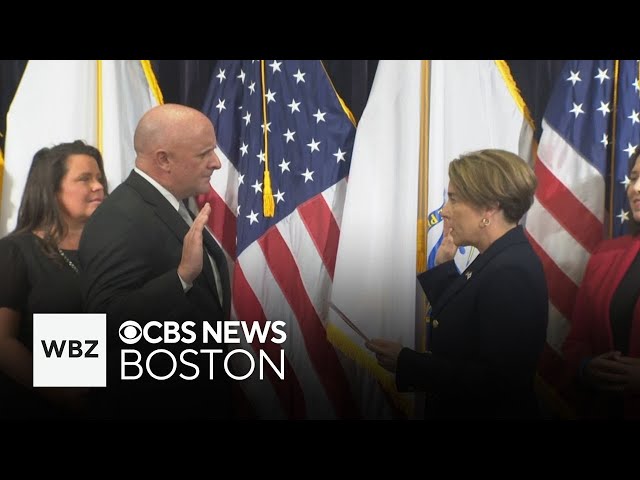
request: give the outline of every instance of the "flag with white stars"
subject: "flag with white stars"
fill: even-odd
[[[258,415],[264,418],[353,418],[359,415],[337,352],[326,339],[325,322],[333,276],[347,176],[349,172],[355,129],[351,114],[341,102],[320,61],[235,60],[219,62],[212,78],[203,109],[215,125],[222,168],[212,175],[210,193],[199,198],[199,204],[209,201],[213,209],[208,226],[228,256],[232,277],[232,317],[249,323],[281,320],[286,323],[287,340],[284,345],[286,360],[284,381],[274,376],[263,382],[250,379],[243,383],[244,390]],[[280,345],[270,351],[267,344],[255,344],[246,348],[257,356],[257,349],[265,349],[274,362],[279,362]],[[268,194],[272,196],[274,211],[271,216],[265,208]]]
[[[587,61],[568,61],[556,82],[545,112],[535,168],[539,184],[534,203],[527,217],[526,227],[535,250],[543,261],[550,294],[550,314],[547,339],[548,347],[541,366],[541,374],[553,384],[563,383],[558,378],[561,347],[569,330],[575,296],[582,280],[588,259],[599,242],[610,235],[614,237],[626,233],[630,217],[626,188],[628,184],[629,158],[640,146],[640,85],[638,79],[638,61],[591,60]]]

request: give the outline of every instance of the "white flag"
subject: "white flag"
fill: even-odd
[[[448,166],[451,160],[464,153],[487,148],[503,149],[529,158],[533,128],[526,119],[521,108],[514,97],[517,93],[503,63],[492,60],[474,60],[470,61],[431,61],[431,72],[429,155],[428,209],[431,227],[428,232],[427,254],[429,267],[433,267],[436,252],[442,238],[443,228],[440,212],[446,200],[446,191],[448,184]],[[455,260],[460,272],[476,258],[477,252],[474,248],[463,247],[458,250]]]
[[[27,65],[7,116],[4,175],[0,208],[0,237],[15,229],[17,214],[33,155],[41,148],[79,139],[99,148],[103,156],[106,176],[111,190],[127,176],[134,163],[133,135],[136,124],[145,111],[161,102],[158,89],[152,74],[148,80],[143,67],[143,60],[76,60],[72,61],[40,60],[30,60]]]
[[[397,341],[411,348],[415,347],[416,313],[416,294],[421,295],[416,279],[416,249],[420,139],[420,113],[422,79],[421,61],[380,61],[370,97],[357,130],[346,197],[331,300],[370,338],[384,338]],[[516,93],[505,70],[501,71],[499,62],[488,61],[432,61],[430,66],[428,180],[428,210],[430,214],[427,253],[432,256],[443,234],[440,211],[446,200],[449,162],[463,153],[484,148],[499,148],[528,156],[533,131],[515,99]],[[329,319],[329,338],[373,373],[397,399],[393,379],[376,364],[374,355],[366,350],[360,337],[332,312]],[[456,257],[457,266],[462,269],[475,258],[474,249],[463,248]]]
[[[346,196],[332,292],[332,302],[340,309],[370,338],[382,337],[398,341],[410,347],[414,347],[416,278],[416,225],[420,136],[420,87],[421,61],[381,61],[378,66],[371,93],[357,129]],[[394,392],[393,377],[376,364],[375,358],[365,349],[363,340],[331,310],[327,329],[329,340],[373,373],[388,391]],[[410,401],[394,396],[397,405],[408,413],[411,409]]]

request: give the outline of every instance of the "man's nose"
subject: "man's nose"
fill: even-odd
[[[216,152],[214,151],[213,150],[211,157],[210,168],[216,170],[221,168],[221,163],[219,158]]]

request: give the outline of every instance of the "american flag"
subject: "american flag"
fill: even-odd
[[[222,168],[212,174],[210,194],[199,197],[198,203],[210,202],[212,209],[209,227],[227,255],[232,282],[232,318],[251,323],[281,320],[286,323],[287,340],[284,345],[286,360],[284,381],[274,375],[262,382],[254,375],[243,383],[243,388],[257,415],[264,418],[355,418],[358,412],[341,359],[326,338],[325,325],[332,282],[344,199],[355,132],[355,123],[335,91],[320,61],[235,60],[219,62],[213,75],[203,109],[215,125]],[[265,216],[264,195],[268,195],[265,168],[269,173],[275,210],[273,217]],[[253,351],[264,349],[278,366],[280,347],[270,344],[253,344]]]
[[[543,261],[550,294],[550,314],[546,348],[540,368],[540,375],[562,393],[565,388],[561,375],[561,347],[569,331],[574,302],[588,260],[595,247],[603,238],[625,234],[630,215],[626,195],[629,167],[628,160],[640,143],[640,103],[637,61],[596,60],[592,61],[568,61],[557,80],[545,112],[535,168],[539,184],[533,205],[527,216],[526,228],[535,250]]]

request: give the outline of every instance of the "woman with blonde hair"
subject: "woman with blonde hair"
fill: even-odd
[[[538,360],[545,343],[548,312],[548,292],[541,262],[533,250],[519,222],[532,204],[537,181],[529,165],[517,155],[503,150],[488,149],[464,154],[450,163],[448,199],[443,209],[445,237],[436,257],[436,267],[417,276],[432,307],[431,316],[432,329],[427,353],[420,353],[389,340],[375,339],[366,345],[376,354],[379,364],[396,374],[398,390],[426,391],[425,417],[430,418],[534,418],[539,415],[534,383]],[[458,271],[453,259],[457,246],[474,246],[480,254],[462,273]]]

